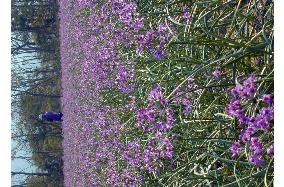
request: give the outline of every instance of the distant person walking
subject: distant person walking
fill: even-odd
[[[39,119],[42,121],[57,122],[61,122],[62,120],[62,116],[64,115],[60,112],[55,112],[49,111],[51,112],[44,112],[39,115]]]

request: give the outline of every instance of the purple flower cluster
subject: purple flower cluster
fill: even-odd
[[[241,101],[237,99],[232,99],[226,109],[227,109],[227,111],[228,115],[232,117],[237,117],[235,118],[239,119],[240,124],[247,124],[247,122],[248,118],[245,116],[245,112],[241,105]]]
[[[273,95],[269,94],[265,94],[265,96],[264,94],[262,98],[263,102],[264,102],[269,105],[273,105],[274,101]]]
[[[188,23],[190,23],[192,20],[192,18],[189,12],[187,11],[182,14],[182,18]]]
[[[113,1],[112,10],[114,10],[114,12],[118,14],[119,19],[124,25],[125,29],[128,29],[137,31],[141,30],[144,26],[144,22],[143,18],[138,15],[136,8],[137,10],[137,5],[134,3],[127,3],[122,1],[116,0],[117,1]]]
[[[267,154],[270,156],[274,156],[274,144],[272,144],[267,150]]]
[[[232,144],[231,149],[232,157],[235,158],[240,155],[241,147],[240,142],[244,144],[250,148],[250,154],[249,161],[255,166],[261,166],[265,165],[264,154],[265,156],[263,149],[264,145],[261,141],[266,138],[260,138],[263,137],[269,137],[273,132],[271,133],[272,123],[274,116],[273,96],[270,94],[266,94],[262,95],[259,99],[259,103],[255,109],[256,113],[250,116],[248,112],[250,110],[245,106],[252,106],[257,99],[256,78],[253,74],[248,79],[243,82],[243,85],[237,83],[236,87],[231,90],[232,96],[234,97],[227,106],[226,109],[228,115],[237,119],[242,126],[242,129],[240,133],[240,141]],[[274,154],[273,145],[267,150],[267,155],[271,156]]]
[[[217,78],[220,78],[222,74],[221,75],[221,71],[220,68],[216,68],[213,72],[212,75]]]
[[[144,165],[145,163],[144,169],[145,169],[151,172],[158,172],[163,166],[162,159],[171,159],[173,156],[173,146],[168,137],[167,138],[167,133],[172,127],[174,122],[173,113],[174,111],[170,108],[168,104],[168,100],[164,98],[161,87],[157,84],[150,92],[147,99],[147,104],[148,104],[147,108],[138,110],[137,115],[138,127],[144,130],[144,132],[153,134],[155,136],[150,141],[144,152]]]
[[[175,103],[182,106],[183,108],[183,112],[185,115],[189,115],[191,113],[194,102],[194,101],[200,94],[200,90],[196,89],[198,88],[198,85],[194,83],[194,78],[190,78],[189,80],[188,78],[188,85],[185,87],[179,87],[175,93],[173,101]]]
[[[131,85],[131,82],[134,82],[135,78],[135,74],[134,67],[132,66],[120,66],[117,68],[116,79],[115,83],[119,90],[120,90],[124,93],[130,93],[134,90],[133,85]]]
[[[61,20],[60,31],[60,45],[62,72],[62,103],[64,103],[63,112],[66,116],[62,125],[64,133],[64,139],[63,143],[64,151],[64,180],[65,186],[139,186],[143,180],[137,163],[142,163],[142,150],[136,141],[125,145],[122,136],[123,126],[118,113],[123,113],[126,107],[115,107],[102,104],[105,98],[100,94],[107,89],[116,89],[122,92],[130,95],[134,88],[132,84],[135,78],[134,63],[131,59],[123,57],[119,50],[124,46],[129,47],[129,42],[143,25],[143,19],[136,13],[136,5],[122,0],[112,1],[106,1],[103,3],[94,3],[94,1],[78,0],[60,0],[60,16]],[[134,110],[134,98],[133,96],[128,105]],[[113,20],[120,20],[114,23]],[[120,162],[124,162],[123,167]],[[83,13],[87,11],[88,15]]]
[[[232,154],[232,157],[235,158],[239,156],[240,154],[241,149],[240,145],[241,147],[240,142],[234,142],[231,147],[230,150]]]
[[[160,169],[163,168],[164,165],[163,164],[162,159],[171,159],[173,156],[173,146],[169,139],[167,137],[163,137],[161,133],[157,132],[159,133],[156,133],[154,138],[150,140],[150,142],[148,146],[145,151],[144,162],[144,168],[151,172],[159,172]]]
[[[258,166],[263,166],[265,163],[264,159],[262,157],[263,150],[263,146],[258,137],[252,137],[250,141],[250,148],[252,152],[252,154],[250,158],[249,159],[249,160],[253,165]]]
[[[141,147],[138,141],[136,140],[133,141],[128,143],[127,147],[126,148],[123,153],[123,157],[126,162],[127,162],[129,166],[136,168],[140,168],[142,167],[141,162],[141,158],[142,154],[141,151]]]
[[[243,99],[246,100],[247,100],[253,97],[257,90],[256,89],[256,84],[255,86],[256,78],[254,75],[251,75],[248,79],[243,82],[243,85],[239,84],[237,84],[235,88],[231,90],[231,92],[232,96],[236,97],[238,96]]]
[[[140,55],[145,51],[146,51],[152,55],[156,59],[161,60],[165,58],[168,54],[168,50],[166,49],[166,45],[169,40],[171,39],[172,35],[165,24],[161,23],[158,27],[157,30],[149,30],[144,34],[140,34],[136,35],[136,38],[138,42],[138,46],[136,52]]]
[[[143,129],[145,132],[149,132],[154,133],[159,131],[161,132],[165,132],[172,128],[174,120],[173,115],[173,110],[168,106],[168,102],[163,96],[161,87],[158,85],[152,90],[151,91],[149,95],[147,100],[148,104],[147,108],[138,110],[137,115],[138,127]]]

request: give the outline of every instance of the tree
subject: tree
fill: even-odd
[[[12,139],[17,142],[12,151],[12,159],[23,159],[38,165],[39,172],[12,171],[11,176],[24,175],[27,180],[15,186],[46,186],[54,184],[53,186],[63,186],[63,174],[62,169],[63,163],[61,158],[63,154],[61,144],[62,138],[60,126],[49,123],[44,123],[38,120],[37,117],[40,111],[51,110],[60,110],[60,72],[59,51],[58,28],[57,16],[58,6],[55,0],[12,0],[12,14],[11,27],[12,35],[11,39],[12,67],[12,120],[13,124],[12,129]],[[30,155],[17,155],[18,150],[30,150]]]

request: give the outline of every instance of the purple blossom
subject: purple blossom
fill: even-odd
[[[187,115],[190,113],[191,113],[192,109],[192,105],[193,105],[192,101],[186,98],[185,97],[182,101],[182,103],[184,107],[183,113]]]
[[[168,27],[164,24],[160,24],[158,27],[158,30],[159,34],[163,35],[166,34],[167,28]]]
[[[237,84],[236,87],[231,90],[231,93],[233,97],[237,97],[238,96],[241,91],[242,93],[243,87],[239,84]]]
[[[272,105],[274,101],[273,99],[273,95],[269,94],[265,94],[265,96],[264,94],[262,98],[263,102],[264,102],[269,105]]]
[[[231,90],[232,95],[235,97],[239,96],[242,99],[247,100],[253,97],[256,92],[256,84],[255,86],[256,79],[254,75],[251,75],[248,79],[243,82],[243,85],[239,84],[235,85],[237,86]]]
[[[171,36],[171,35],[168,31],[167,27],[165,24],[161,23],[158,27],[157,30],[149,30],[145,32],[146,33],[142,35],[140,34],[135,36],[138,42],[138,45],[136,51],[138,55],[140,55],[145,51],[146,51],[150,54],[156,59],[161,60],[165,58],[168,54],[168,52],[166,48],[166,43],[170,40]]]
[[[254,155],[250,156],[249,160],[251,164],[253,164],[255,166],[259,166],[260,167],[265,165],[265,162],[261,155],[256,154],[252,154]]]
[[[141,166],[142,159],[141,156],[141,149],[140,145],[138,141],[133,141],[129,143],[128,144],[126,148],[126,149],[123,154],[123,157],[130,166],[140,168]]]
[[[243,125],[239,137],[242,143],[246,144],[250,149],[250,155],[248,159],[252,165],[260,167],[265,165],[265,161],[263,157],[264,152],[263,149],[265,142],[260,142],[267,139],[265,136],[271,132],[272,121],[274,117],[273,95],[267,94],[262,96],[262,101],[266,103],[269,106],[267,107],[260,108],[258,104],[256,109],[253,108],[256,113],[252,116],[246,116],[246,113],[250,114],[252,110],[247,110],[246,107],[256,103],[254,103],[258,96],[256,86],[256,77],[252,74],[248,79],[243,82],[243,84],[237,84],[231,91],[232,96],[234,97],[227,106],[226,110],[229,116],[236,117],[239,121],[239,123]],[[231,146],[231,151],[234,157],[236,154],[237,156],[238,144]],[[267,149],[267,153],[269,156],[273,155],[274,149],[273,145]],[[265,138],[260,139],[263,135]]]
[[[161,60],[165,58],[167,56],[168,52],[166,50],[162,49],[158,49],[158,50],[154,52],[154,56],[157,60]]]
[[[221,76],[221,72],[219,68],[217,68],[213,71],[212,75],[213,73],[213,76],[217,77],[215,78],[220,78]]]
[[[259,117],[262,118],[269,120],[272,120],[274,117],[274,107],[271,107],[267,108],[262,108],[262,110],[260,112]]]
[[[246,143],[250,141],[251,137],[256,131],[257,129],[255,127],[251,126],[241,132],[240,138],[242,141],[242,142]]]
[[[234,142],[231,146],[230,150],[232,154],[232,158],[235,158],[239,156],[241,150],[240,145],[240,143],[238,142]]]
[[[267,150],[267,154],[270,156],[274,156],[274,144],[270,145],[270,146]]]
[[[244,109],[242,109],[240,100],[234,99],[232,99],[229,105],[228,104],[226,109],[228,114],[228,115],[232,117],[237,117],[235,118],[239,119],[240,124],[243,124],[244,125],[248,123],[249,119],[249,118],[245,116],[245,112]]]
[[[157,84],[149,93],[147,101],[148,105],[145,109],[141,109],[137,111],[137,117],[138,127],[143,129],[146,132],[150,132],[155,133],[153,132],[160,131],[165,132],[172,128],[174,121],[173,115],[173,111],[169,106],[168,108],[168,103],[167,99],[165,99],[162,92],[162,88],[158,85]]]
[[[150,140],[149,144],[145,151],[145,155],[144,159],[145,169],[151,172],[159,172],[162,167],[164,167],[164,164],[163,164],[161,159],[171,159],[173,156],[173,146],[169,139],[167,137],[163,137],[161,133],[157,132],[159,133],[156,133],[154,138]]]
[[[266,131],[269,131],[270,126],[270,122],[274,117],[274,108],[272,107],[268,107],[270,108],[262,108],[262,109],[259,113],[254,119],[255,120],[251,122],[251,126],[254,126],[256,128],[262,129]]]
[[[187,11],[182,14],[182,18],[188,22],[191,22],[192,21],[192,17],[191,17],[189,12]]]
[[[133,85],[130,83],[135,80],[135,75],[134,68],[130,66],[131,67],[125,67],[127,66],[120,65],[117,69],[117,74],[115,83],[120,90],[125,93],[129,93],[133,91]],[[133,62],[129,62],[130,64]]]
[[[151,90],[148,97],[147,102],[148,100],[149,104],[152,104],[156,102],[156,101],[161,103],[163,107],[167,107],[168,106],[168,102],[163,96],[162,92],[162,88],[158,85],[154,87],[155,88]]]
[[[252,154],[250,158],[249,159],[249,160],[253,165],[258,166],[263,166],[265,163],[264,159],[262,157],[263,150],[263,146],[258,137],[252,137],[250,143],[250,148],[252,152]]]
[[[167,137],[163,139],[162,142],[162,149],[164,149],[162,153],[161,154],[162,157],[166,159],[169,159],[173,157],[173,146],[169,139]]]
[[[174,103],[182,105],[183,109],[183,114],[188,115],[192,112],[192,108],[194,104],[194,99],[200,95],[200,93],[198,89],[195,88],[199,87],[193,82],[195,81],[194,78],[189,78],[188,81],[188,85],[185,87],[180,87],[176,92],[173,101]]]
[[[253,152],[254,154],[261,155],[263,151],[263,146],[258,137],[252,137],[251,140],[250,144],[250,148]]]

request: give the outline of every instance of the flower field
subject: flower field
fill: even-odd
[[[175,0],[60,0],[60,44],[62,75],[62,99],[64,118],[62,126],[64,134],[64,181],[66,187],[79,186],[213,186],[272,186],[274,175],[274,104],[273,97],[274,93],[273,2],[258,0],[239,1],[231,0],[197,1]]]

